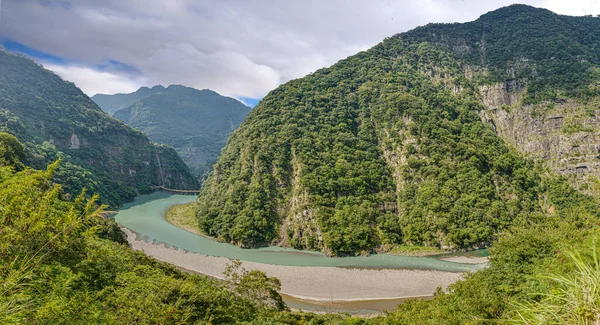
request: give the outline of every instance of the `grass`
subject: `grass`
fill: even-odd
[[[197,204],[196,202],[190,202],[190,203],[172,206],[166,213],[165,217],[168,222],[176,226],[185,230],[196,234],[203,235],[200,231],[198,227],[198,222],[196,218]]]
[[[593,325],[600,324],[600,260],[594,247],[591,258],[583,256],[578,252],[571,252],[566,255],[572,260],[575,267],[574,271],[564,274],[552,274],[540,277],[550,283],[550,290],[539,294],[543,298],[539,301],[531,301],[513,304],[517,310],[516,316],[513,321],[518,324],[570,324]]]

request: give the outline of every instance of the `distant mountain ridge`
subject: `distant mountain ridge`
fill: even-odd
[[[164,91],[166,88],[160,85],[157,85],[151,88],[147,87],[141,87],[136,91],[132,93],[104,94],[97,94],[91,97],[92,100],[101,107],[103,111],[112,116],[116,111],[129,105],[140,99],[146,97],[155,93]]]
[[[230,133],[238,127],[251,109],[234,98],[222,96],[211,90],[206,89],[200,90],[179,85],[171,85],[166,88],[157,86],[151,88],[143,87],[131,94],[103,95],[97,95],[92,98],[107,112],[111,111],[115,107],[122,107],[113,113],[114,117],[123,121],[127,124],[144,132],[155,142],[167,144],[173,147],[196,174],[201,177],[209,172],[225,144]]]
[[[54,177],[57,182],[63,184],[67,192],[76,194],[86,187],[89,193],[99,193],[103,202],[115,207],[133,199],[136,195],[152,192],[152,186],[159,185],[179,189],[197,189],[199,184],[183,161],[171,147],[153,144],[146,135],[107,115],[94,102],[72,83],[65,81],[55,74],[23,56],[0,50],[0,130],[14,134],[26,147],[26,164],[37,169],[43,169],[50,163],[60,158],[62,162]]]

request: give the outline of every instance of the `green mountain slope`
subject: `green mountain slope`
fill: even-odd
[[[584,97],[597,96],[600,76],[600,36],[597,32],[600,28],[600,19],[596,17],[575,17],[558,15],[546,9],[540,9],[524,5],[512,5],[485,14],[475,21],[462,24],[430,24],[413,30],[399,36],[409,42],[429,42],[453,53],[463,63],[468,65],[462,69],[471,74],[478,83],[485,84],[515,79],[527,85],[528,92],[524,102],[533,102],[560,97]]]
[[[130,105],[134,103],[138,100],[153,94],[164,91],[166,89],[162,86],[158,85],[151,88],[146,87],[142,87],[136,91],[132,93],[123,93],[108,95],[110,94],[96,94],[90,98],[104,111],[111,116],[120,109]]]
[[[149,95],[114,113],[114,117],[123,121],[127,124],[142,131],[155,142],[167,144],[174,148],[195,173],[202,176],[209,172],[225,144],[230,133],[239,126],[251,109],[232,98],[222,96],[210,90],[199,90],[177,85],[171,85],[162,91]]]
[[[56,75],[24,57],[0,50],[0,129],[18,137],[25,145],[27,165],[40,169],[59,158],[64,160],[55,174],[55,180],[64,185],[68,193],[79,193],[84,186],[92,192],[100,194],[102,202],[118,205],[132,199],[136,194],[150,192],[153,185],[165,185],[172,188],[187,189],[197,188],[198,183],[172,148],[154,144],[142,133],[107,115],[79,89],[74,84],[64,81]]]
[[[230,138],[199,198],[198,222],[205,232],[222,240],[248,246],[275,244],[326,251],[331,254],[349,254],[401,244],[435,246],[454,249],[475,247],[489,244],[498,232],[514,224],[526,222],[532,215],[545,212],[549,203],[543,201],[543,172],[504,142],[480,115],[486,109],[482,94],[485,87],[509,77],[505,86],[524,84],[532,101],[568,96],[585,100],[598,94],[594,53],[598,39],[593,35],[579,43],[579,52],[559,51],[571,43],[559,43],[552,50],[556,57],[548,57],[548,49],[538,46],[516,51],[529,39],[530,44],[545,44],[558,34],[547,34],[538,30],[564,19],[563,34],[577,33],[584,26],[596,26],[587,18],[561,17],[544,10],[516,5],[484,15],[477,22],[461,25],[432,25],[390,38],[374,47],[303,78],[286,83],[266,96]],[[478,67],[474,42],[481,39],[480,26],[493,26],[493,33],[485,34],[484,60]],[[508,76],[502,74],[512,58],[524,58],[530,69],[517,69]],[[572,76],[564,71],[561,55],[566,62],[580,62]],[[454,31],[446,37],[440,32],[446,30]]]

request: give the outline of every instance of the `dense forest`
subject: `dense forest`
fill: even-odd
[[[152,185],[165,185],[172,188],[193,189],[199,187],[196,179],[174,149],[165,145],[155,145],[142,133],[107,115],[77,87],[25,57],[0,50],[0,129],[15,135],[25,146],[24,164],[41,170],[59,158],[63,160],[54,173],[54,180],[62,184],[68,193],[76,196],[85,187],[92,193],[98,193],[101,201],[114,207],[130,200],[137,194],[150,192]]]
[[[547,98],[549,86],[556,90],[555,97],[572,95],[583,100],[598,93],[595,57],[576,57],[583,62],[575,85],[571,85],[572,77],[563,71],[566,67],[557,61],[572,62],[571,43],[559,43],[553,51],[555,58],[548,58],[548,47],[523,45],[549,42],[563,30],[566,36],[594,26],[595,18],[558,16],[546,10],[517,5],[501,9],[483,16],[475,22],[463,25],[432,25],[392,37],[374,47],[303,78],[286,83],[266,96],[229,140],[199,198],[198,222],[206,233],[224,241],[252,247],[268,244],[288,245],[297,248],[321,250],[333,255],[353,254],[402,244],[462,249],[489,245],[500,232],[546,210],[544,179],[545,169],[525,159],[497,136],[492,126],[482,121],[478,113],[483,110],[478,85],[514,77],[498,74],[507,68],[501,62],[525,58],[535,70],[514,70],[528,89],[531,100]],[[468,63],[473,65],[471,52],[487,57],[481,68],[466,64],[462,56],[431,40],[432,34],[450,43],[470,44],[463,51]],[[595,52],[600,39],[591,36],[578,38],[581,55]],[[485,33],[485,48],[475,51],[469,40],[482,38],[477,24],[493,26],[493,32]],[[566,22],[558,28],[547,29],[558,20]],[[513,46],[526,47],[527,51],[513,50]],[[488,71],[473,75],[472,70]]]
[[[528,92],[525,102],[532,103],[566,97],[576,97],[584,100],[598,95],[598,81],[600,77],[600,34],[594,31],[600,30],[600,17],[575,17],[559,15],[545,9],[540,9],[524,5],[514,5],[487,13],[475,21],[462,24],[430,24],[397,36],[411,42],[428,42],[451,52],[466,65],[465,69],[474,74],[475,83],[484,84],[495,82],[502,82],[508,79],[516,79],[526,83]]]
[[[213,165],[225,144],[230,133],[238,127],[251,109],[235,99],[222,96],[210,90],[202,90],[176,85],[171,85],[165,89],[158,86],[151,88],[152,93],[133,102],[114,112],[113,116],[130,126],[142,131],[155,142],[166,144],[174,148],[196,175],[203,179],[212,169]],[[108,94],[100,98],[92,97],[107,113],[111,106],[104,108],[102,103],[112,99]],[[129,95],[139,96],[143,93],[142,88],[136,92]],[[125,96],[125,94],[118,94],[112,96]]]

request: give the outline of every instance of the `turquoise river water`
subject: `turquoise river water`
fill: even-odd
[[[370,256],[342,257],[331,258],[322,253],[296,250],[288,248],[274,247],[268,247],[256,249],[244,249],[237,246],[218,242],[206,237],[194,234],[172,225],[165,220],[164,216],[169,207],[194,201],[196,196],[172,195],[160,192],[156,192],[152,194],[139,196],[132,202],[123,206],[115,216],[117,222],[135,232],[148,242],[153,240],[157,243],[161,243],[194,252],[212,256],[220,256],[233,259],[278,265],[305,266],[319,266],[365,268],[395,268],[418,269],[431,269],[454,272],[463,272],[478,269],[483,266],[449,262],[440,260],[436,257],[415,257],[384,254],[375,254]]]
[[[486,250],[467,253],[460,253],[428,257],[411,257],[380,254],[363,257],[347,257],[331,258],[321,253],[302,251],[287,248],[275,247],[270,247],[255,249],[245,249],[232,245],[217,242],[209,238],[194,234],[172,225],[165,220],[164,216],[169,207],[194,201],[196,196],[172,195],[160,192],[139,196],[132,202],[123,206],[115,216],[117,222],[135,232],[145,240],[160,243],[207,255],[225,257],[233,259],[279,265],[373,268],[390,268],[431,269],[455,272],[463,272],[481,268],[481,265],[475,265],[455,263],[438,260],[440,256],[459,255],[470,255],[479,256],[488,254]],[[325,302],[298,299],[287,295],[281,295],[289,307],[305,310],[328,312],[344,312],[354,314],[369,314],[380,313],[385,310],[390,310],[407,299],[377,299],[373,300],[329,303]],[[421,299],[430,299],[428,296]]]

